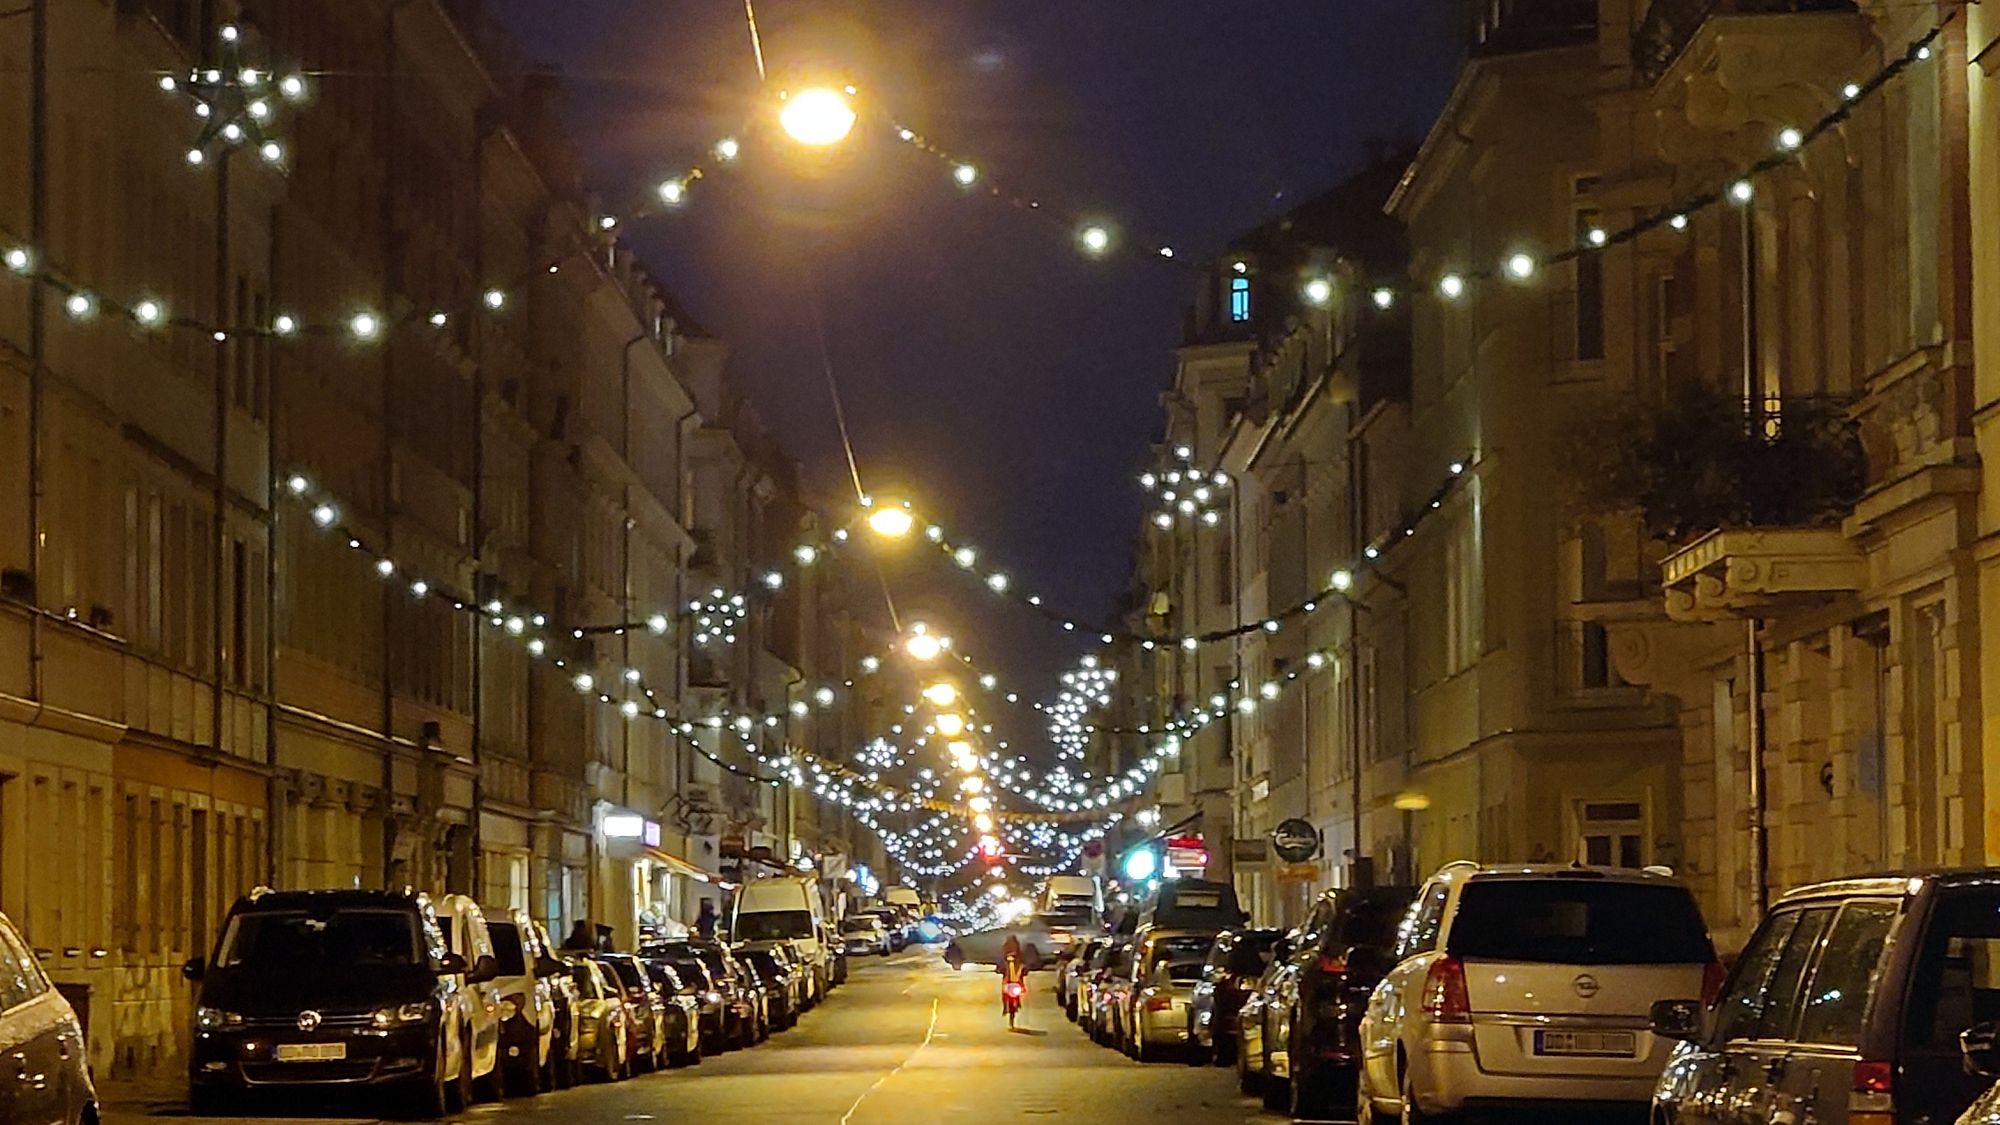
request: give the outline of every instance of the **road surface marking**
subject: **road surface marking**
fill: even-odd
[[[939,1011],[939,998],[934,996],[928,1025],[924,1038],[910,1054],[894,1068],[883,1075],[858,1097],[841,1119],[840,1125],[849,1125],[850,1120],[863,1102],[879,1088],[903,1069],[926,1047],[930,1044],[935,1033]]]

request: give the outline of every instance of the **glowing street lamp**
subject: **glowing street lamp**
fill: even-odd
[[[875,510],[866,518],[870,528],[877,534],[888,539],[897,539],[908,535],[914,526],[914,518],[908,510],[900,506],[886,506]]]
[[[928,632],[919,624],[912,635],[905,643],[904,647],[907,654],[917,661],[928,662],[935,660],[944,651],[946,644],[944,639]]]
[[[846,96],[839,90],[823,87],[813,87],[794,94],[781,94],[784,105],[780,112],[780,123],[786,133],[799,143],[812,147],[826,147],[839,143],[848,136],[858,118]]]
[[[956,738],[963,734],[966,728],[965,718],[957,713],[948,712],[937,715],[934,724],[938,733],[947,738]]]
[[[936,707],[948,707],[955,703],[958,697],[958,692],[955,686],[949,682],[941,681],[932,684],[925,688],[923,694],[926,701]]]

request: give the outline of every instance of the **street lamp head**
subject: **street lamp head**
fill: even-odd
[[[924,662],[935,660],[943,651],[944,645],[940,638],[928,633],[919,633],[909,638],[905,645],[905,651],[914,659]]]
[[[867,519],[870,528],[877,534],[885,538],[893,539],[905,537],[914,527],[914,518],[908,510],[899,506],[886,506],[877,508],[871,512]]]
[[[924,699],[935,707],[948,707],[954,704],[958,697],[957,688],[949,682],[939,681],[926,687],[923,693]]]
[[[784,105],[780,112],[780,123],[786,133],[799,143],[812,147],[828,147],[845,140],[856,123],[857,115],[844,94],[835,88],[813,87],[794,94],[781,95]]]

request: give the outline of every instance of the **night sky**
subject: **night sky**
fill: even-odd
[[[830,78],[857,84],[866,101],[856,135],[832,157],[805,157],[770,125],[750,126],[762,99],[741,0],[489,0],[522,57],[558,68],[568,85],[567,118],[593,185],[613,212],[630,209],[661,178],[684,171],[724,134],[745,138],[743,159],[696,186],[683,209],[627,228],[623,234],[695,322],[733,347],[733,374],[827,502],[852,499],[821,365],[819,322],[844,399],[865,484],[878,495],[906,495],[1052,601],[1103,621],[1125,584],[1144,506],[1133,480],[1148,458],[1192,280],[1185,270],[1135,252],[1092,261],[1078,253],[1068,223],[957,190],[945,166],[895,139],[889,117],[974,160],[999,183],[1195,259],[1356,170],[1368,139],[1420,139],[1448,92],[1457,57],[1453,0],[1028,0],[756,0],[773,86]],[[946,622],[1031,697],[1052,696],[1051,676],[1089,646],[956,577],[903,565],[895,574],[899,609]]]

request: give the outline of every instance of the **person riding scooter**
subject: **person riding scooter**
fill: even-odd
[[[1025,999],[1028,966],[1017,938],[1010,935],[1003,947],[998,970],[1002,978],[1002,1006],[1011,1030],[1015,1026],[1018,1013]]]

